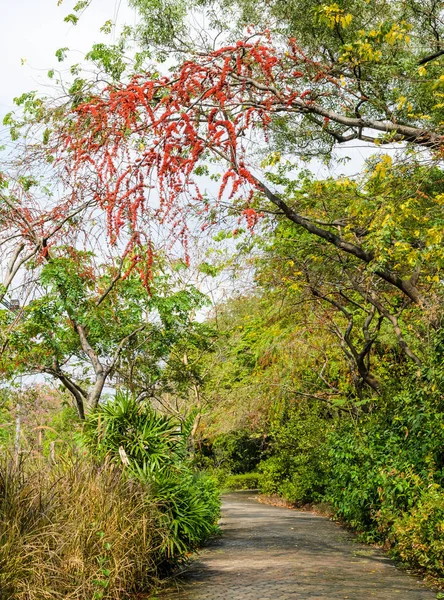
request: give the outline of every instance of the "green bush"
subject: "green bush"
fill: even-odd
[[[238,490],[251,490],[259,488],[260,482],[262,475],[259,473],[251,472],[253,473],[236,474],[232,474],[227,476],[224,482],[223,487],[227,490],[235,491]]]
[[[315,405],[296,407],[284,414],[280,421],[273,424],[270,433],[269,457],[258,466],[262,476],[259,483],[261,491],[266,494],[277,494],[294,503],[327,501],[333,505],[338,516],[352,525],[366,541],[390,544],[395,554],[415,567],[419,567],[444,580],[444,411],[438,377],[424,369],[421,379],[412,379],[412,384],[379,400],[378,409],[368,414],[361,414],[357,421],[342,414],[339,420]]]
[[[187,446],[188,431],[174,418],[155,412],[149,403],[138,403],[132,396],[119,392],[116,397],[101,405],[87,416],[82,433],[81,440],[97,460],[102,461],[107,458],[118,464],[125,464],[135,476],[147,479],[162,472],[174,471],[185,466],[188,457]]]
[[[395,519],[389,538],[394,548],[395,554],[414,567],[426,569],[436,575],[444,582],[444,491],[435,485],[426,492],[413,510],[409,513],[404,514]]]
[[[430,486],[443,484],[444,415],[437,406],[424,402],[423,396],[419,397],[420,403],[416,401],[415,393],[394,396],[393,404],[386,409],[362,419],[358,426],[349,423],[342,426],[330,437],[330,457],[332,468],[332,475],[329,481],[327,496],[336,508],[339,515],[361,531],[367,532],[367,538],[383,541],[390,532],[394,522],[400,515],[411,513]]]
[[[207,539],[218,532],[217,521],[220,511],[220,494],[219,489],[211,478],[203,474],[187,473],[179,476],[169,476],[158,477],[152,481],[151,493],[158,503],[162,514],[161,521],[170,535],[165,539],[163,547],[166,551],[169,558],[180,558],[199,546]]]
[[[327,432],[332,428],[332,421],[322,418],[319,411],[311,411],[296,408],[291,410],[281,422],[274,425],[271,432],[270,452],[271,456],[259,465],[259,470],[262,475],[260,482],[260,492],[269,495],[277,494],[294,503],[301,504],[322,500],[330,467],[328,452],[325,442]]]
[[[226,481],[230,474],[229,472],[224,469],[207,468],[203,471],[211,480],[215,482],[216,486],[220,489],[224,489],[225,487]]]
[[[264,437],[259,434],[254,434],[246,430],[238,430],[217,436],[213,441],[212,446],[213,461],[216,468],[222,468],[228,472],[235,474],[248,473],[254,470],[259,463],[263,455],[264,447]]]
[[[217,522],[220,511],[220,492],[215,479],[195,472],[188,450],[189,423],[180,424],[174,418],[156,413],[149,404],[136,402],[134,398],[124,394],[117,394],[115,399],[100,406],[87,418],[81,439],[94,457],[101,462],[107,460],[124,466],[129,477],[148,485],[152,496],[162,512],[162,522],[170,532],[165,548],[169,558],[181,556],[200,545],[210,536],[218,531]]]

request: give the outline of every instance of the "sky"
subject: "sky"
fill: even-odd
[[[69,47],[73,52],[66,64],[80,62],[82,56],[90,49],[92,44],[105,39],[109,42],[110,37],[100,33],[100,27],[109,19],[117,23],[117,27],[124,22],[132,24],[134,20],[134,13],[126,4],[125,0],[94,0],[76,26],[62,20],[71,13],[75,3],[71,0],[64,0],[59,7],[56,0],[0,0],[2,23],[0,41],[0,114],[1,118],[13,108],[13,98],[31,90],[40,90],[50,83],[46,73],[52,68],[61,68],[54,54],[58,48]]]

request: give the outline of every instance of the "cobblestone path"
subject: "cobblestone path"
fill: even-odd
[[[433,600],[437,595],[425,587],[422,582],[395,567],[392,561],[376,549],[355,542],[353,535],[326,518],[311,513],[260,504],[247,493],[233,493],[224,498],[222,526],[223,536],[207,547],[191,565],[185,577],[161,595],[161,600],[334,600],[338,599],[361,600],[377,599],[382,600]]]

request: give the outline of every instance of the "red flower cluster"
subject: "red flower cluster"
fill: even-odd
[[[285,47],[275,46],[267,33],[219,49],[206,55],[187,61],[170,77],[157,78],[148,73],[135,76],[128,85],[109,87],[102,93],[76,108],[68,125],[58,140],[54,152],[75,185],[86,181],[96,203],[106,211],[109,234],[112,242],[116,242],[123,227],[131,231],[131,244],[136,245],[142,226],[139,218],[145,214],[170,227],[186,246],[187,232],[187,212],[190,206],[201,205],[200,214],[208,210],[208,200],[204,198],[195,174],[196,166],[210,157],[222,160],[228,166],[221,180],[216,205],[227,193],[229,199],[245,199],[246,208],[241,212],[251,230],[259,217],[249,205],[249,199],[258,187],[247,161],[247,148],[251,138],[266,137],[273,115],[292,106],[300,110],[303,105],[312,101],[313,90],[303,86],[306,80],[313,83],[314,73],[318,84],[331,79],[316,63],[307,59],[292,38]]]

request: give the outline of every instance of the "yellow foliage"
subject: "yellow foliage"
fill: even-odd
[[[394,23],[391,28],[389,32],[384,36],[386,41],[391,45],[394,45],[398,41],[404,41],[408,44],[410,41],[410,36],[406,33],[412,28],[407,23],[401,22],[400,24]]]
[[[336,186],[340,188],[344,188],[353,187],[354,185],[354,183],[350,181],[351,180],[347,177],[343,177],[345,178],[341,178],[335,181]]]
[[[327,24],[329,28],[333,29],[337,25],[338,25],[345,29],[351,24],[353,17],[350,13],[345,13],[345,11],[339,7],[337,3],[322,6],[319,12],[319,18]]]
[[[393,163],[392,158],[387,154],[382,156],[373,171],[373,176],[381,179],[387,177],[387,170],[391,168]]]
[[[398,110],[402,110],[405,106],[407,109],[407,110],[411,112],[413,108],[412,104],[409,102],[405,96],[400,96],[398,100],[398,107],[397,105]]]
[[[281,158],[281,156],[280,152],[276,151],[271,153],[262,161],[261,166],[263,168],[270,167],[268,166],[273,166],[280,162]]]
[[[382,58],[382,52],[376,49],[367,41],[358,40],[352,44],[345,44],[343,48],[344,51],[340,58],[341,63],[347,61],[356,66],[363,62],[379,62]]]

